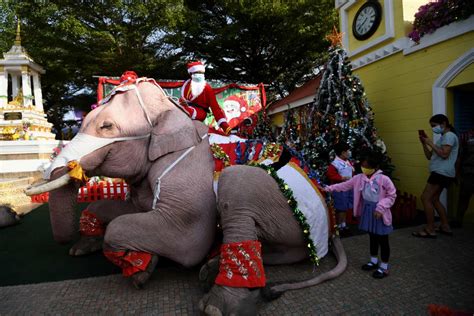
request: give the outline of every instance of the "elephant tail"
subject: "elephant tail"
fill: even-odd
[[[300,289],[313,286],[321,283],[325,281],[330,280],[337,277],[342,274],[345,270],[347,266],[347,257],[341,241],[339,236],[331,236],[331,248],[335,255],[337,260],[337,264],[334,268],[315,277],[307,280],[290,283],[268,284],[261,290],[261,294],[262,298],[268,301],[275,299],[282,295],[285,291],[292,290]]]

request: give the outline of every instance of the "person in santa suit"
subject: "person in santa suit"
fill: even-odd
[[[127,81],[133,83],[138,77],[138,75],[133,71],[129,71],[127,70],[122,74],[120,78],[120,82],[123,83],[125,81]]]
[[[217,101],[214,93],[210,85],[206,82],[204,72],[205,74],[205,66],[199,61],[187,63],[187,68],[190,78],[182,85],[180,102],[191,118],[200,121],[204,121],[210,109],[211,110],[219,127],[227,134],[229,134],[231,130],[228,124],[224,112],[220,107]]]

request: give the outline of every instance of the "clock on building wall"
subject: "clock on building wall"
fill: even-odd
[[[379,2],[375,0],[370,0],[361,6],[355,15],[354,20],[352,26],[352,30],[354,37],[358,40],[364,40],[368,38],[373,35],[379,26],[381,21],[382,13],[382,8]]]

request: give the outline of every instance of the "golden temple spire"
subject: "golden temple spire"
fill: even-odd
[[[20,23],[20,19],[21,18],[17,17],[17,25],[16,36],[14,44],[16,46],[21,46],[21,40]]]

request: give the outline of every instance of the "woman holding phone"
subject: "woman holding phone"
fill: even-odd
[[[430,162],[429,166],[430,174],[426,185],[421,197],[422,202],[425,212],[427,223],[425,227],[421,231],[413,232],[413,236],[421,238],[437,238],[436,232],[448,235],[453,235],[448,222],[446,210],[440,200],[440,194],[444,188],[448,188],[455,178],[455,164],[458,156],[459,144],[458,138],[454,132],[454,129],[445,115],[438,114],[431,117],[429,122],[434,134],[440,134],[440,139],[434,143],[426,134],[423,130],[419,130],[419,138],[423,148],[425,156]],[[441,223],[439,227],[435,227],[434,222],[434,210],[436,209],[440,217]]]

